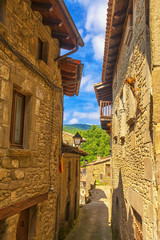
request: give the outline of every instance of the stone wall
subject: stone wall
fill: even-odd
[[[146,21],[145,1],[139,0],[135,0],[133,3],[133,35],[129,46],[125,46],[126,30],[124,32],[120,53],[116,67],[114,77],[114,82],[117,81],[116,85],[113,82],[113,117],[112,124],[113,128],[112,149],[113,187],[112,225],[114,229],[119,231],[121,239],[134,239],[137,229],[137,221],[139,225],[139,229],[143,236],[143,239],[156,239],[156,216],[155,212],[156,200],[155,170],[153,148],[152,114],[152,84],[150,58],[150,43],[149,28]],[[130,86],[124,83],[124,79],[135,76],[136,81],[134,87],[141,89],[135,93],[138,95],[138,101],[142,110],[140,111],[136,99],[131,90]],[[127,130],[122,139],[122,128]],[[125,118],[121,115],[125,114]]]
[[[110,161],[110,157],[108,160],[104,161],[100,159],[97,160],[82,167],[81,166],[81,171],[80,184],[81,182],[80,191],[81,194],[80,199],[80,203],[84,204],[88,202],[89,198],[89,190],[93,188],[94,188],[95,184],[104,185],[111,185],[111,172]],[[85,182],[85,188],[84,186],[83,182]],[[108,167],[105,166],[107,165]],[[85,191],[85,196],[84,194]]]
[[[151,45],[152,53],[151,51],[152,61],[152,79],[153,99],[153,125],[154,147],[155,167],[155,176],[156,180],[157,198],[156,206],[157,226],[157,239],[160,239],[160,139],[160,117],[159,113],[160,95],[160,84],[159,86],[160,78],[160,54],[159,56],[160,48],[160,13],[159,2],[160,1],[156,0],[155,1],[151,0],[150,3],[150,14],[151,34]]]
[[[76,218],[78,216],[79,206],[80,185],[80,155],[72,153],[64,153],[63,155],[63,159],[62,168],[63,170],[60,177],[61,182],[60,191],[60,195],[59,216],[59,221],[60,235],[61,235],[65,232],[67,232],[68,227],[73,224],[73,222]],[[67,205],[69,202],[69,207],[68,218],[67,215]],[[70,165],[70,173],[69,172],[69,163]],[[69,173],[70,175],[70,177],[69,178]]]
[[[56,225],[56,207],[59,190],[59,162],[61,146],[62,124],[62,99],[61,78],[58,64],[55,60],[59,53],[58,41],[51,38],[51,31],[49,27],[45,27],[42,23],[42,18],[40,14],[31,10],[31,1],[6,0],[6,5],[4,23],[0,22],[0,187],[1,191],[0,198],[0,209],[5,208],[9,205],[29,199],[36,195],[42,194],[52,190],[49,194],[48,199],[44,202],[37,204],[36,211],[37,222],[34,233],[28,233],[32,235],[31,239],[53,239]],[[23,148],[12,148],[10,144],[10,130],[13,89],[14,89],[26,96],[25,109],[24,134]],[[16,237],[17,224],[19,213],[6,220],[6,228],[1,239],[14,240]],[[49,50],[47,64],[41,60],[37,60],[38,36],[44,41],[48,41]],[[2,227],[5,224],[1,222]]]

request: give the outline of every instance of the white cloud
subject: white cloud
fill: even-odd
[[[92,39],[92,43],[94,51],[94,56],[96,60],[101,60],[103,59],[104,51],[104,38],[105,38],[103,34],[100,34],[96,36]]]
[[[73,116],[78,118],[79,119],[91,119],[92,120],[99,119],[99,112],[98,111],[96,112],[81,112],[75,111],[73,114]]]
[[[68,112],[64,112],[64,121],[66,121],[68,119],[69,115],[69,113]]]
[[[92,0],[74,0],[74,2],[78,2],[83,5],[86,6],[90,4]],[[73,2],[73,0],[69,1],[72,2]]]
[[[71,119],[68,123],[69,124],[75,124],[79,123],[79,122],[77,118],[75,118]]]
[[[87,34],[83,39],[85,44],[90,41],[91,37],[92,39],[92,34]]]
[[[83,29],[78,29],[78,30],[80,34],[82,38],[83,36]]]
[[[85,26],[88,32],[100,33],[104,31],[105,31],[106,22],[107,2],[106,0],[94,0],[96,1],[92,1],[92,2],[89,6],[87,14],[87,20]]]
[[[92,76],[93,75],[87,75],[82,77],[81,86],[81,90],[85,91],[86,92],[93,92],[94,90],[93,86],[94,82],[94,80]]]

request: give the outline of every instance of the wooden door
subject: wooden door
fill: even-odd
[[[29,208],[24,210],[20,213],[19,221],[18,222],[17,229],[16,240],[28,240],[28,236],[29,222]]]

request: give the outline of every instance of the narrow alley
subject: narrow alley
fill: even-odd
[[[79,216],[75,226],[65,240],[110,240],[112,239],[112,235],[110,225],[110,214],[111,204],[110,206],[111,201],[110,188],[108,187],[109,188],[100,186],[95,188],[97,189],[91,190],[91,196],[90,198],[91,202],[83,206],[80,210]]]

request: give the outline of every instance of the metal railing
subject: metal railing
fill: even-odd
[[[100,101],[100,118],[110,118],[108,119],[112,118],[112,102],[110,101]]]

